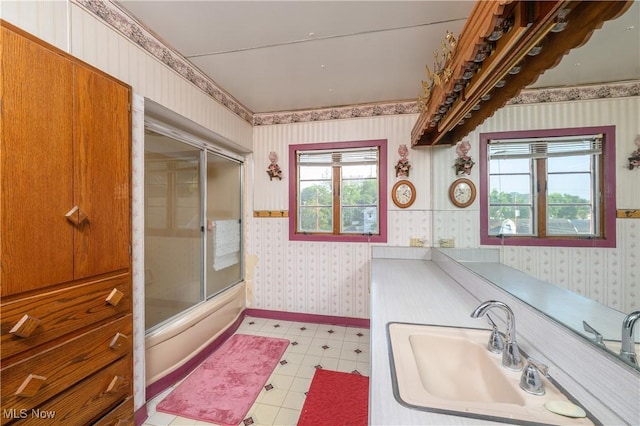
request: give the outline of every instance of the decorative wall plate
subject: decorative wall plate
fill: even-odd
[[[460,178],[453,182],[450,187],[449,192],[449,196],[452,203],[456,206],[462,208],[466,207],[473,203],[475,199],[476,195],[476,190],[475,186],[471,180],[464,178]]]
[[[395,205],[400,208],[406,208],[410,206],[414,203],[416,196],[416,190],[414,186],[410,181],[406,180],[401,180],[396,183],[393,188],[391,193],[392,199]]]

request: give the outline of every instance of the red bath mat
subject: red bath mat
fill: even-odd
[[[316,426],[321,425],[344,426],[366,426],[368,422],[368,412],[369,378],[355,373],[347,373],[321,369],[317,369],[315,373],[298,421],[298,426]]]
[[[237,334],[232,336],[200,365],[157,406],[156,410],[184,417],[224,425],[238,425],[246,415],[289,344],[289,340],[257,336]]]

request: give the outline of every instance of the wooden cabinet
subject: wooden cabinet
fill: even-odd
[[[131,87],[30,35],[4,21],[0,21],[0,196],[0,340],[2,409],[0,424],[28,424],[42,422],[37,413],[49,413],[48,424],[131,423],[133,418],[132,372],[131,227]]]
[[[1,244],[0,297],[56,283],[73,280],[73,229],[63,215],[73,206],[72,166],[73,146],[73,118],[72,107],[73,98],[72,61],[3,27],[1,31],[2,49],[2,144],[0,170],[2,181],[0,204]]]
[[[2,132],[2,245],[1,296],[6,296],[129,267],[130,227],[130,88],[104,74],[3,27],[2,77],[3,81]]]

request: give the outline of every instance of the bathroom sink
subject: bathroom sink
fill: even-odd
[[[508,370],[501,365],[501,355],[489,352],[486,348],[491,330],[402,323],[388,323],[388,333],[394,394],[401,404],[413,408],[461,416],[514,423],[571,424],[581,425],[594,423],[588,417],[574,418],[553,413],[545,408],[545,403],[553,401],[569,406],[576,404],[546,377],[542,377],[546,394],[539,396],[530,394],[519,388],[520,372]]]

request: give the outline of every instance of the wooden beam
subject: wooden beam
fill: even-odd
[[[452,71],[452,79],[442,86],[434,85],[430,99],[418,118],[411,135],[413,147],[452,144],[461,140],[527,86],[533,83],[544,71],[557,65],[567,52],[586,43],[594,31],[599,28],[608,20],[614,19],[622,14],[633,4],[633,0],[612,2],[556,0],[543,2],[533,1],[478,1],[463,29],[457,46],[448,66]],[[493,30],[499,18],[513,23],[511,29],[496,42],[491,55],[485,59],[461,93],[457,94],[453,91],[454,85],[462,81],[462,76],[468,64],[472,63],[479,49],[487,42],[486,38]],[[557,33],[551,31],[555,25],[559,14],[568,11],[565,31]],[[536,56],[528,56],[531,49],[540,43],[544,44],[542,52]],[[517,65],[522,67],[518,74],[509,73]],[[457,97],[454,102],[447,104],[446,99],[451,96]],[[445,105],[449,105],[445,114],[439,112]],[[504,86],[498,89],[496,83],[503,81]],[[481,108],[474,111],[476,104]]]

